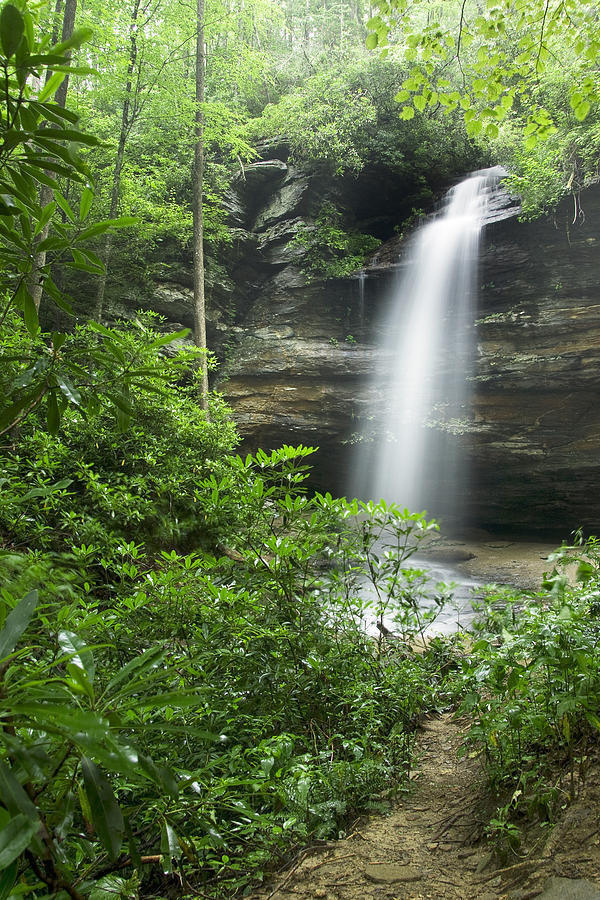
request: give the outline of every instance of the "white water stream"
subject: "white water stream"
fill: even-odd
[[[439,214],[416,231],[403,271],[380,328],[382,338],[381,365],[373,380],[382,402],[373,409],[359,443],[356,458],[353,492],[364,499],[392,501],[413,511],[427,510],[429,516],[456,523],[461,521],[467,484],[459,438],[469,416],[468,388],[473,359],[472,338],[480,234],[504,171],[497,168],[473,174],[450,191]]]
[[[460,438],[470,417],[469,384],[473,366],[473,326],[476,298],[479,243],[484,223],[504,216],[497,214],[508,198],[500,183],[505,170],[495,168],[475,173],[449,191],[440,213],[416,231],[400,276],[379,329],[381,336],[381,364],[373,376],[373,394],[379,393],[380,401],[370,412],[356,452],[352,492],[363,499],[378,501],[382,498],[415,512],[424,511],[450,528],[463,525],[469,484]],[[477,583],[450,566],[413,558],[408,566],[426,569],[432,592],[419,591],[420,609],[435,608],[436,582],[454,583],[453,601],[427,630],[431,633],[454,631],[474,618],[470,600]],[[394,632],[394,609],[388,610],[382,623]],[[372,633],[377,622],[375,616],[365,623]],[[376,603],[367,584],[364,596]],[[364,278],[361,282],[361,302],[364,306]]]

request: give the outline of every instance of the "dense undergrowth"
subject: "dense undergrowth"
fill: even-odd
[[[0,656],[1,697],[0,766],[1,795],[0,856],[1,896],[154,897],[200,889],[227,895],[239,891],[305,841],[338,836],[352,816],[392,783],[400,785],[410,766],[414,730],[421,715],[442,701],[435,654],[391,651],[384,640],[366,636],[364,617],[377,621],[403,597],[402,629],[407,636],[426,625],[417,603],[409,597],[401,572],[430,525],[419,515],[303,493],[310,448],[285,448],[243,459],[231,453],[235,434],[216,398],[209,419],[197,405],[193,377],[189,388],[181,383],[182,367],[166,364],[162,378],[146,375],[143,390],[130,386],[129,400],[137,412],[128,430],[107,410],[64,409],[60,433],[50,435],[35,412],[5,442],[2,458]],[[129,358],[160,356],[163,347],[151,327],[113,328],[110,340]],[[27,372],[27,354],[14,353],[18,341],[13,330],[10,347],[13,383]],[[96,333],[82,330],[70,339],[95,347]],[[357,582],[370,581],[372,600],[361,601]]]
[[[210,419],[197,404],[193,352],[180,349],[157,368],[165,343],[148,323],[106,330],[126,361],[145,359],[144,385],[128,387],[134,418],[129,428],[104,408],[64,408],[60,432],[52,435],[38,410],[6,437],[2,453],[0,639],[0,896],[153,897],[207,893],[229,896],[245,890],[305,842],[341,835],[353,816],[402,783],[410,770],[415,729],[424,714],[453,704],[472,717],[468,750],[483,755],[499,807],[487,830],[501,853],[517,849],[524,820],[551,821],[575,795],[595,750],[600,716],[600,664],[597,660],[600,553],[595,539],[556,553],[554,570],[538,595],[488,589],[473,633],[416,645],[435,613],[422,607],[426,579],[409,560],[433,524],[405,510],[305,493],[310,448],[285,448],[244,458],[234,455],[236,435],[218,398],[212,400]],[[12,382],[23,381],[29,362],[14,328],[8,342]],[[87,346],[90,371],[98,334],[84,328],[70,337],[76,346]],[[399,642],[386,637],[382,617],[394,617]],[[576,565],[578,582],[572,587],[560,568]],[[446,599],[438,586],[433,611]]]
[[[549,827],[579,794],[590,766],[599,762],[600,696],[600,660],[596,651],[600,641],[600,546],[596,537],[585,539],[578,532],[572,545],[564,545],[548,558],[552,566],[538,593],[492,588],[481,605],[465,657],[460,662],[457,685],[461,711],[472,719],[466,749],[483,756],[491,790],[499,805],[486,830],[501,858],[520,851],[531,826]]]

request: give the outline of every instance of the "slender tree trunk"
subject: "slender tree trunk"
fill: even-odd
[[[28,281],[29,291],[38,311],[40,307],[43,289],[42,280],[39,275],[46,263],[46,251],[35,254],[33,266]],[[73,32],[77,7],[77,0],[66,0],[63,16],[61,40],[65,41],[71,37]],[[57,104],[63,108],[66,106],[69,78],[69,73],[67,72],[64,79],[57,90],[54,99]],[[47,186],[42,186],[40,193],[40,204],[42,208],[52,201],[53,195],[52,189]],[[49,230],[49,222],[42,230],[39,236],[38,244],[47,238]],[[56,7],[56,15],[60,15],[61,1],[57,0]],[[58,35],[53,34],[54,43]],[[57,23],[55,19],[55,31],[57,31]]]
[[[121,177],[127,140],[132,123],[131,114],[131,105],[133,89],[133,75],[137,62],[138,53],[137,34],[137,26],[140,4],[140,0],[134,0],[134,5],[131,16],[129,35],[130,35],[130,51],[121,121],[120,131],[112,183],[109,218],[115,218],[118,211]],[[94,314],[97,320],[101,319],[103,311],[107,277],[112,251],[112,236],[109,232],[104,239],[103,253],[105,269],[99,279],[96,298],[96,304]]]
[[[77,6],[77,0],[66,0],[64,10],[62,33],[61,41],[65,41],[72,36],[74,29]],[[57,89],[55,96],[55,102],[63,108],[66,106],[66,101],[69,82],[69,73],[67,72],[64,79]]]
[[[196,346],[206,350],[206,319],[204,269],[203,230],[203,185],[204,163],[204,114],[202,106],[204,102],[205,82],[204,0],[197,0],[196,14],[197,22],[196,57],[196,83],[195,146],[193,180],[193,209],[194,231],[193,243],[194,257],[194,339]],[[208,384],[207,359],[202,364],[201,401],[204,410],[208,411]]]
[[[61,18],[62,0],[56,0],[52,36],[52,45],[58,43],[59,39],[59,29]],[[47,81],[51,76],[52,72],[48,68],[46,79]]]

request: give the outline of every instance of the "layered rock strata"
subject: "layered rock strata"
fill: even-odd
[[[600,408],[597,397],[600,368],[600,303],[598,245],[600,230],[600,186],[585,191],[574,223],[572,200],[554,216],[528,224],[513,216],[487,225],[482,254],[478,308],[474,331],[477,348],[473,382],[473,407],[456,436],[472,471],[468,501],[471,523],[494,529],[553,532],[567,537],[569,530],[581,526],[594,532],[600,525]],[[402,242],[390,241],[375,256],[364,280],[358,277],[307,284],[299,268],[302,252],[293,237],[315,203],[315,182],[284,165],[262,164],[248,177],[261,187],[250,191],[250,201],[238,206],[239,226],[245,233],[245,251],[240,253],[232,276],[247,300],[234,325],[226,327],[230,343],[220,387],[232,405],[245,450],[299,442],[320,447],[315,459],[315,485],[340,493],[352,493],[349,465],[353,438],[387,387],[369,382],[379,353],[375,340],[379,308],[402,258]]]

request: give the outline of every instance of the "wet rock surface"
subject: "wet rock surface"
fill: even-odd
[[[208,341],[221,363],[216,387],[231,404],[242,438],[241,453],[287,444],[309,444],[320,448],[314,459],[313,487],[339,494],[353,494],[354,443],[376,408],[386,405],[389,391],[385,379],[373,380],[380,361],[381,311],[405,262],[406,241],[398,237],[384,241],[360,276],[308,282],[303,271],[306,249],[297,238],[302,229],[312,228],[324,200],[344,210],[348,225],[385,239],[411,210],[403,208],[415,187],[385,171],[365,169],[358,177],[335,179],[317,169],[302,169],[290,163],[285,145],[264,148],[273,155],[244,166],[223,204],[234,239],[217,263],[210,259],[207,271]],[[471,472],[465,503],[470,523],[496,532],[552,534],[561,540],[578,527],[595,534],[600,524],[600,405],[597,398],[600,373],[600,183],[582,191],[576,209],[568,198],[554,215],[535,222],[519,222],[514,205],[494,211],[483,240],[477,309],[471,331],[477,354],[472,375],[473,405],[456,424],[452,438]],[[191,259],[166,259],[156,263],[148,305],[166,317],[165,329],[193,326]],[[130,318],[144,303],[126,289],[111,309],[112,316]]]
[[[508,208],[509,217],[487,226],[482,257],[478,308],[472,329],[477,354],[472,379],[475,399],[454,437],[472,474],[466,504],[470,522],[486,528],[552,534],[564,539],[578,526],[594,532],[600,522],[600,406],[597,402],[597,385],[600,379],[600,300],[598,251],[600,236],[600,185],[583,192],[581,203],[586,215],[573,224],[572,202],[566,200],[555,216],[531,223],[517,221],[514,208]],[[266,167],[259,182],[260,190],[250,188],[250,225],[258,238],[262,271],[244,280],[250,302],[237,326],[236,347],[227,363],[219,386],[233,407],[246,450],[300,442],[321,447],[315,459],[314,486],[340,493],[352,493],[352,445],[375,406],[386,403],[387,384],[371,382],[380,354],[376,347],[380,309],[402,263],[402,241],[392,239],[376,253],[361,288],[358,277],[307,283],[299,267],[303,253],[292,237],[314,211],[319,179],[311,181],[291,167]],[[247,257],[234,277],[237,284],[249,265]]]

